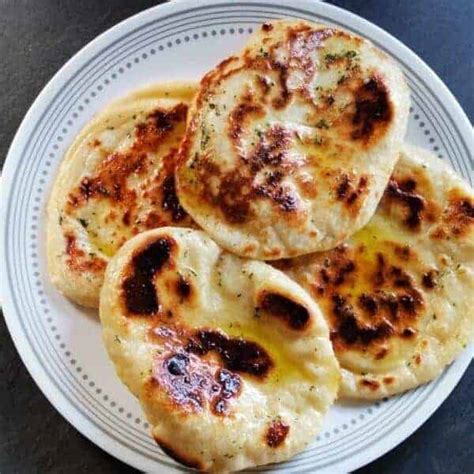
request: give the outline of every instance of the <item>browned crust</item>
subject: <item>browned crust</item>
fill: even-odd
[[[387,250],[385,254],[380,252],[375,255],[375,262],[369,262],[358,268],[357,259],[364,261],[363,257],[366,250],[363,245],[350,248],[344,245],[326,253],[315,261],[312,272],[311,288],[316,298],[326,312],[331,332],[331,339],[337,352],[355,349],[364,351],[369,350],[375,360],[384,359],[388,353],[386,345],[389,339],[396,337],[404,339],[411,339],[417,335],[417,324],[425,308],[425,302],[417,282],[411,275],[398,266],[398,262],[410,257],[409,253],[387,241]],[[351,289],[360,279],[372,289],[359,294]]]
[[[67,256],[66,263],[68,265],[69,269],[75,272],[80,272],[85,271],[93,273],[101,273],[105,270],[107,263],[100,257],[85,254],[87,253],[78,247],[76,237],[70,232],[66,232],[65,235],[66,243],[65,252]]]
[[[352,95],[354,101],[342,111],[337,110],[332,93],[326,94],[324,105],[314,103],[314,93],[309,86],[316,67],[311,57],[313,51],[323,48],[326,40],[333,36],[346,38],[357,50],[362,40],[342,31],[330,28],[315,28],[305,23],[287,26],[285,44],[288,54],[284,61],[276,52],[282,43],[264,41],[260,51],[245,50],[240,58],[232,57],[220,64],[203,78],[200,91],[196,99],[194,112],[181,147],[178,169],[186,167],[191,170],[193,178],[180,179],[181,192],[187,194],[188,198],[201,203],[204,209],[217,209],[221,217],[230,225],[245,225],[255,217],[254,204],[261,200],[270,203],[275,212],[286,220],[289,226],[297,227],[303,221],[305,212],[297,191],[284,183],[284,177],[292,174],[305,163],[291,160],[290,147],[300,139],[294,132],[279,125],[272,125],[263,130],[256,130],[257,135],[250,145],[243,145],[242,137],[252,131],[251,123],[254,118],[264,118],[268,106],[282,110],[294,99],[303,100],[311,111],[307,113],[308,125],[320,130],[316,145],[332,148],[331,141],[326,143],[326,126],[337,128],[347,141],[357,147],[371,147],[384,137],[394,120],[394,111],[385,78],[368,70],[363,74],[358,62],[357,51],[350,50],[340,55],[326,55],[324,67],[329,68],[341,65],[346,71],[343,79],[335,88],[334,95],[339,90]],[[256,75],[240,96],[234,98],[234,108],[224,113],[220,111],[221,120],[226,120],[227,133],[236,159],[234,167],[222,169],[213,155],[211,143],[213,131],[207,129],[203,117],[211,111],[217,113],[213,98],[229,77],[249,70]],[[351,213],[358,214],[370,187],[367,176],[360,176],[351,183],[340,183],[336,193],[337,199],[343,202]],[[301,87],[290,91],[288,84],[290,72],[296,69],[304,74]],[[303,183],[301,192],[315,196],[315,185],[308,186]],[[261,27],[264,35],[273,30],[274,26],[270,22]],[[354,147],[349,146],[339,151],[351,156]],[[309,164],[318,158],[309,154],[306,159]],[[193,143],[202,144],[199,151]]]
[[[278,448],[284,443],[287,436],[290,430],[290,426],[282,421],[280,418],[271,422],[265,434],[265,440],[267,445],[272,448]]]
[[[134,253],[124,273],[121,286],[122,296],[127,315],[139,315],[144,316],[156,314],[160,311],[160,305],[154,284],[154,279],[156,275],[165,265],[168,267],[173,264],[172,255],[177,243],[170,236],[161,236],[156,241],[148,242],[145,247],[140,249]]]
[[[152,373],[148,386],[150,398],[157,389],[165,393],[169,403],[183,414],[201,412],[208,409],[214,416],[225,417],[232,417],[232,399],[239,397],[241,392],[243,375],[252,377],[256,381],[264,381],[275,364],[263,347],[256,343],[240,338],[232,338],[219,331],[208,329],[191,329],[181,326],[175,316],[170,319],[168,314],[162,314],[157,323],[150,331],[149,336],[153,341],[158,341],[164,348],[155,355]]]
[[[156,435],[153,435],[156,442],[163,451],[166,454],[179,463],[187,467],[195,469],[202,471],[204,470],[204,465],[201,461],[194,458],[178,450],[169,443],[160,438]]]
[[[310,311],[303,305],[294,301],[286,296],[276,293],[265,291],[258,297],[259,303],[258,311],[262,310],[270,316],[281,320],[291,329],[300,331],[307,329],[310,323],[311,319]]]

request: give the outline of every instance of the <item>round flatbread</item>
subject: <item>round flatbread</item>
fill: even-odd
[[[396,162],[398,151],[406,130],[409,101],[409,93],[402,73],[395,63],[368,41],[336,28],[295,20],[285,20],[264,24],[252,35],[243,51],[225,60],[204,77],[190,113],[190,122],[182,145],[177,172],[177,190],[183,206],[201,227],[226,249],[238,255],[267,260],[289,257],[332,248],[367,223],[374,212]]]
[[[346,397],[378,398],[402,392],[429,381],[438,376],[474,337],[474,193],[444,162],[424,150],[406,145],[401,152],[399,160],[376,213],[367,226],[335,249],[280,263],[280,267],[309,291],[321,307],[330,326],[332,342],[342,369],[341,395]]]
[[[63,293],[74,301],[87,306],[98,307],[100,290],[107,262],[127,239],[144,230],[166,225],[191,226],[191,219],[180,205],[175,192],[174,170],[177,150],[185,130],[188,105],[197,89],[194,83],[174,83],[157,85],[137,92],[111,105],[84,128],[67,152],[53,187],[48,206],[47,225],[47,248],[49,273],[54,284]]]
[[[287,459],[304,448],[320,429],[323,416],[335,398],[338,389],[339,373],[325,321],[315,303],[305,291],[281,272],[262,262],[243,260],[220,249],[204,232],[173,228],[160,228],[140,234],[126,243],[109,263],[101,295],[100,312],[105,345],[121,379],[139,399],[151,425],[154,438],[166,453],[185,465],[208,471],[225,472]]]

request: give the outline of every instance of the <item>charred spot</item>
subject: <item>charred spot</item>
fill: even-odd
[[[168,443],[154,435],[154,439],[163,452],[176,461],[181,464],[187,467],[195,469],[200,471],[204,470],[204,466],[200,461],[193,459],[185,454],[179,453]]]
[[[250,192],[246,195],[242,193],[242,187],[250,185],[250,180],[241,176],[238,172],[230,172],[222,177],[222,182],[216,200],[228,222],[236,224],[245,222],[248,218],[250,214]]]
[[[378,351],[375,355],[375,360],[380,360],[384,358],[387,354],[388,353],[388,349],[384,347]]]
[[[217,353],[225,366],[228,370],[247,374],[255,376],[259,378],[265,378],[273,367],[274,364],[266,350],[257,343],[238,338],[231,338],[220,332],[211,329],[197,331],[187,344],[186,351],[203,356],[210,352]]]
[[[409,246],[405,245],[406,246],[395,245],[394,247],[394,251],[395,255],[401,259],[406,261],[410,259],[411,253]]]
[[[430,289],[434,289],[437,285],[436,277],[438,273],[436,270],[431,270],[427,272],[425,272],[422,276],[422,284],[424,288],[430,290]]]
[[[130,210],[126,210],[123,215],[122,217],[122,221],[124,225],[129,226],[130,224],[131,214]]]
[[[182,301],[188,299],[191,294],[191,289],[192,291],[191,285],[187,279],[182,275],[179,275],[178,279],[176,283],[176,291]]]
[[[160,308],[156,293],[153,279],[156,273],[169,261],[174,243],[170,238],[159,238],[158,240],[150,244],[133,257],[130,266],[130,276],[124,279],[122,286],[126,307],[130,313],[138,315],[150,315],[158,312]]]
[[[449,204],[443,214],[444,232],[443,231],[443,227],[438,228],[438,235],[435,234],[434,237],[439,238],[445,237],[447,233],[457,237],[465,235],[468,230],[474,226],[474,202],[470,197],[461,195],[459,191],[454,190],[450,192]]]
[[[360,385],[369,389],[373,391],[376,391],[378,388],[379,390],[380,385],[378,381],[369,379],[361,379],[359,383],[360,383]]]
[[[162,201],[162,209],[166,211],[171,213],[173,222],[177,222],[181,221],[188,215],[181,205],[178,198],[176,192],[174,174],[168,176],[163,180],[162,187],[163,196]]]
[[[404,338],[411,338],[415,336],[416,334],[416,330],[410,327],[406,328],[402,331],[401,336]]]
[[[291,329],[300,330],[304,329],[308,326],[310,319],[310,314],[308,309],[304,306],[282,295],[274,293],[267,293],[265,292],[263,297],[260,302],[260,308],[265,311],[270,315],[283,320]]]
[[[393,383],[395,379],[394,378],[393,376],[385,376],[383,379],[384,384],[385,384],[389,385]]]
[[[265,435],[266,444],[272,448],[276,448],[283,444],[290,430],[290,426],[283,422],[279,419],[273,421],[268,428]]]
[[[287,154],[291,141],[292,133],[281,126],[274,126],[264,133],[261,140],[256,147],[254,152],[250,156],[246,157],[254,174],[266,166],[280,166],[285,163],[288,153]]]
[[[261,29],[266,32],[272,31],[274,27],[271,23],[263,23]]]
[[[91,142],[92,147],[99,147],[101,145],[101,141],[96,138],[92,141],[92,144]]]
[[[389,183],[385,191],[384,199],[394,199],[405,205],[408,211],[408,214],[403,222],[406,226],[414,230],[420,229],[422,214],[426,206],[424,198],[415,192],[415,186],[407,189],[406,182],[401,184],[392,178]]]
[[[349,176],[345,174],[341,179],[337,188],[336,193],[339,200],[345,199],[349,190],[350,186]]]
[[[362,294],[359,298],[359,304],[365,311],[371,315],[375,315],[378,311],[378,305],[377,301],[373,296],[366,294]]]
[[[245,122],[248,116],[254,114],[259,115],[263,115],[262,107],[249,101],[244,101],[236,106],[232,111],[229,117],[230,124],[229,127],[229,136],[233,142],[240,140]]]
[[[392,118],[393,113],[387,89],[381,78],[376,77],[372,77],[355,91],[355,112],[352,119],[353,128],[352,138],[356,140],[361,140],[368,141],[376,131],[376,127],[380,128],[387,125]]]
[[[416,299],[411,295],[407,294],[399,296],[399,300],[400,304],[403,310],[410,314],[415,314],[417,303]]]
[[[346,276],[354,271],[356,267],[353,261],[348,261],[347,263],[340,268],[338,269],[334,282],[334,286],[338,286],[344,283],[345,281]]]
[[[347,302],[345,298],[337,294],[332,296],[333,306],[333,311],[337,318],[337,326],[336,330],[332,332],[332,339],[340,338],[347,344],[351,345],[359,343],[367,345],[376,340],[380,340],[390,337],[394,332],[394,328],[387,320],[371,326],[360,326],[357,320],[352,306]]]
[[[157,132],[165,133],[173,130],[177,123],[182,123],[186,118],[188,107],[184,104],[178,104],[170,111],[158,109],[148,115],[147,119],[152,122]]]
[[[353,206],[361,195],[365,192],[367,188],[368,178],[365,176],[361,176],[357,184],[354,184],[353,180],[348,174],[343,174],[340,179],[336,189],[336,195],[338,200],[344,202],[349,206]]]
[[[186,372],[186,368],[189,363],[189,356],[185,354],[176,354],[169,358],[166,362],[166,367],[169,373],[176,376],[180,375],[184,375]]]
[[[169,111],[157,110],[148,116],[144,122],[135,125],[135,140],[129,151],[125,153],[116,152],[108,155],[99,163],[92,176],[84,177],[78,187],[69,195],[68,204],[69,213],[75,208],[84,205],[93,198],[106,199],[124,206],[130,212],[129,216],[125,216],[125,226],[128,219],[131,223],[131,213],[136,201],[136,192],[127,186],[128,178],[132,175],[140,175],[145,173],[149,164],[147,154],[156,152],[177,124],[184,124],[188,107],[184,104],[179,104]]]
[[[239,375],[226,369],[207,362],[181,346],[164,356],[158,355],[154,365],[152,382],[162,388],[176,405],[186,411],[199,412],[208,407],[214,415],[224,416],[229,414],[230,400],[240,395],[242,382]],[[177,334],[171,330],[162,334],[154,333],[159,337],[166,340],[170,343]]]
[[[406,287],[410,287],[412,282],[410,277],[407,273],[403,271],[398,267],[392,266],[390,270],[390,276],[392,280],[395,287],[406,288]]]
[[[128,206],[132,206],[137,195],[134,191],[127,188],[126,182],[129,176],[134,173],[140,174],[144,172],[146,167],[146,154],[142,153],[132,153],[124,154],[116,152],[109,155],[100,163],[94,177],[84,177],[81,182],[77,190],[72,192],[69,196],[68,202],[70,207],[77,207],[84,204],[89,200],[96,197],[101,198],[105,198],[118,203],[127,203]]]

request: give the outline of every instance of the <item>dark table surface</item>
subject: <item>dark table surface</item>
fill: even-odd
[[[133,14],[161,2],[140,0],[0,0],[0,158],[2,163],[14,134],[28,108],[48,80],[74,53],[104,30]],[[111,457],[81,435],[58,414],[38,389],[21,362],[1,317],[0,325],[0,473],[25,473],[134,472],[129,467]],[[421,56],[445,82],[459,101],[472,122],[474,114],[474,65],[472,49],[474,42],[474,2],[468,0],[338,0],[332,2],[364,17],[390,32]],[[474,368],[472,363],[458,386],[440,408],[425,424],[403,443],[389,453],[357,472],[362,473],[474,473]]]

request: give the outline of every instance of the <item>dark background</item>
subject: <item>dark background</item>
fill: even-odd
[[[0,158],[2,165],[13,136],[28,108],[45,84],[68,59],[97,35],[130,15],[161,2],[138,0],[0,0]],[[4,321],[0,317],[0,473],[79,473],[84,471],[106,473],[134,472],[134,470],[111,457],[82,436],[58,414],[38,389],[22,364],[8,334]],[[457,98],[472,122],[474,114],[474,2],[470,0],[340,0],[331,2],[356,13],[390,32],[413,50],[435,70]],[[357,473],[474,473],[474,368],[472,363],[459,385],[433,416],[414,434],[391,452]]]

